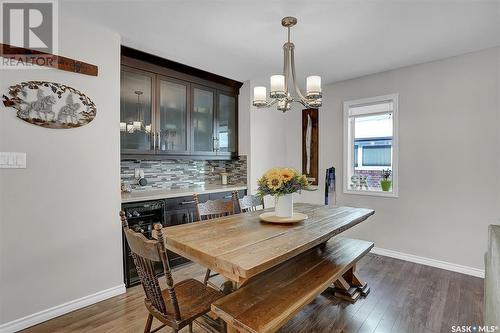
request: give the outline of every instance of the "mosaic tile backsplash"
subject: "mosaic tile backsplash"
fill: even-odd
[[[160,189],[174,189],[187,188],[207,184],[220,184],[221,180],[220,173],[224,172],[228,173],[228,184],[246,184],[247,180],[247,161],[246,156],[241,156],[237,159],[226,161],[186,160],[121,160],[121,177],[122,183],[130,185],[132,191],[136,191]],[[134,176],[134,169],[139,168],[144,169],[144,175],[148,182],[147,186],[139,186]]]

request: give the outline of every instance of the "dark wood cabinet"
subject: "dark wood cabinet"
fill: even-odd
[[[166,199],[165,212],[165,225],[170,226],[182,224],[195,222],[197,219],[197,212],[194,199],[192,196],[185,196],[176,198]],[[202,202],[208,201],[209,197],[207,194],[201,194],[203,195],[199,195],[199,200]]]
[[[237,155],[238,139],[238,96],[241,83],[132,49],[122,47],[121,96],[120,129],[122,157],[127,158],[136,155],[147,155],[151,158],[188,158],[227,159]]]

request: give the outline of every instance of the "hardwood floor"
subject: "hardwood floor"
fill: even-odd
[[[371,292],[366,298],[352,304],[337,300],[329,290],[318,297],[298,314],[278,332],[283,333],[327,332],[348,333],[362,332],[385,333],[450,333],[452,325],[482,325],[483,279],[381,256],[369,254],[358,265],[359,274],[370,284]],[[54,319],[23,331],[23,333],[64,333],[68,332],[81,333],[95,333],[99,332],[114,333],[129,333],[143,332],[147,314],[143,301],[143,289],[139,286],[127,290],[127,293]],[[205,269],[197,265],[189,264],[174,270],[174,277],[176,281],[189,277],[203,278]],[[205,332],[195,325],[194,332]],[[159,332],[170,332],[167,327]]]

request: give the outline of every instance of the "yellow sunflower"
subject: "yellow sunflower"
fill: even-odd
[[[290,168],[283,168],[281,171],[281,177],[284,183],[286,183],[293,179],[296,173],[294,172],[296,171]]]
[[[268,176],[266,176],[267,180],[267,184],[270,189],[274,191],[278,190],[283,184],[283,182],[281,176],[278,174],[271,174]]]
[[[269,179],[277,177],[281,177],[281,172],[279,168],[273,168],[269,170],[268,170],[265,175],[265,178],[269,180]]]

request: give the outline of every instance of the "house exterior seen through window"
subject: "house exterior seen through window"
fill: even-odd
[[[344,172],[344,193],[365,194],[385,196],[397,196],[397,120],[398,96],[395,94],[344,102],[344,165],[346,172]]]

